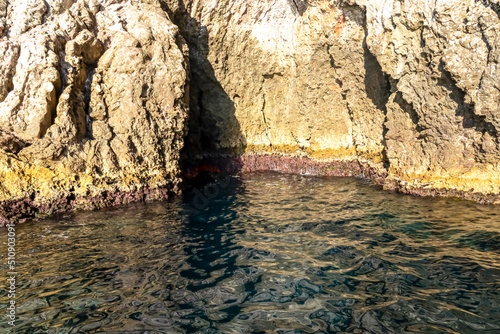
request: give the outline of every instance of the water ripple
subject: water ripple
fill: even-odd
[[[63,215],[17,226],[19,265],[16,332],[32,333],[388,333],[500,333],[500,208],[451,199],[419,198],[385,192],[363,180],[291,175],[265,172],[246,174],[236,177],[201,209],[193,209],[193,199],[200,184],[187,189],[183,198],[167,203],[133,204],[126,207]],[[8,328],[5,309],[8,301],[6,291],[0,290],[0,328]],[[0,231],[3,246],[1,270],[6,271],[5,231]]]

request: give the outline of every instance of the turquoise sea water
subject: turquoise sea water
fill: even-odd
[[[215,181],[209,179],[199,180],[187,187],[183,196],[166,203],[135,204],[106,210],[65,214],[42,220],[21,224],[16,227],[17,239],[16,333],[462,333],[500,333],[500,208],[452,199],[420,198],[382,191],[365,180],[289,175],[272,172],[257,172]],[[6,257],[7,230],[0,230],[2,284],[0,294],[0,333],[12,328],[7,324]]]

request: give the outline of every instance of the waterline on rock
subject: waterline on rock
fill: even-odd
[[[97,211],[66,214],[40,221],[21,224],[16,227],[17,285],[16,331],[62,333],[96,331],[115,333],[133,332],[204,333],[416,333],[470,333],[499,331],[500,281],[500,208],[466,201],[412,197],[382,191],[365,180],[281,174],[274,172],[258,172],[232,177],[203,208],[192,208],[195,191],[215,181],[208,178],[185,189],[184,195],[169,202],[141,203]],[[9,300],[4,290],[0,298],[3,311]],[[0,327],[6,328],[6,313],[2,311]],[[0,231],[0,240],[6,240],[6,231]]]

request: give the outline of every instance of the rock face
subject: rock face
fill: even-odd
[[[167,0],[165,4],[189,43],[192,73],[190,134],[187,144],[191,151],[245,154],[275,153],[296,156],[307,156],[320,161],[355,160],[386,175],[384,186],[416,194],[456,195],[485,202],[500,203],[500,158],[499,127],[500,77],[497,73],[499,56],[498,41],[500,6],[496,1],[366,0],[324,1],[320,0],[232,1],[185,1]]]
[[[187,49],[184,41],[158,2],[86,1],[56,0],[50,1],[25,0],[8,3],[0,2],[2,36],[0,46],[2,53],[0,83],[0,187],[1,215],[14,218],[16,214],[44,213],[59,209],[99,207],[144,197],[163,197],[176,190],[179,182],[179,156],[182,146],[187,113],[188,93],[186,89],[188,74]]]
[[[367,11],[367,43],[383,68],[393,79],[392,94],[387,104],[386,139],[390,181],[409,184],[415,188],[426,187],[483,193],[498,194],[500,182],[499,122],[500,117],[498,84],[500,79],[496,73],[498,65],[497,35],[500,12],[494,2],[458,1],[388,1],[384,4],[372,2],[360,3]]]
[[[34,209],[48,213],[54,208],[99,206],[145,197],[162,197],[177,187],[180,153],[188,130],[183,156],[187,161],[201,154],[240,156],[275,156],[246,163],[247,169],[267,163],[279,164],[279,157],[315,160],[314,166],[354,166],[343,174],[368,172],[387,188],[417,194],[457,195],[484,202],[500,203],[500,75],[497,71],[499,59],[500,5],[496,0],[473,1],[395,0],[254,0],[144,0],[140,1],[102,0],[22,0],[11,2],[0,0],[0,69],[0,198],[3,216]]]
[[[202,151],[251,152],[265,152],[299,154],[307,154],[315,158],[355,159],[360,156],[378,162],[382,161],[384,111],[377,106],[383,106],[389,94],[389,82],[365,44],[364,12],[358,6],[346,12],[327,3],[312,6],[306,2],[278,1],[274,3],[238,1],[208,2],[189,8],[185,35],[190,47],[193,84],[192,95],[192,111],[197,117],[192,118],[197,124],[192,123],[189,130],[199,134]],[[350,40],[343,39],[346,29]],[[225,9],[219,11],[215,6]]]

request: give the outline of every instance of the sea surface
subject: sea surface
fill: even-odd
[[[362,179],[287,175],[276,172],[256,172],[229,177],[201,178],[186,186],[183,196],[170,201],[131,205],[91,212],[70,213],[17,225],[16,327],[7,324],[7,230],[0,229],[1,288],[0,293],[0,333],[80,333],[461,333],[500,333],[500,206],[489,206],[456,199],[421,198],[384,191]]]

